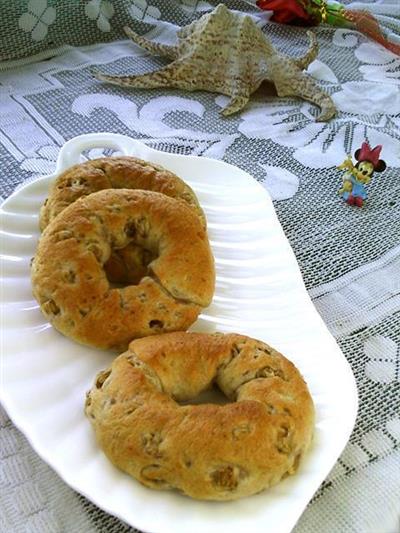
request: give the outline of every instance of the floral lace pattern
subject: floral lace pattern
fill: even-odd
[[[105,0],[90,0],[85,6],[85,13],[88,18],[96,21],[97,27],[103,32],[109,32],[111,29],[110,19],[114,16],[114,7],[109,1]]]
[[[19,28],[26,32],[30,32],[31,37],[33,41],[40,41],[44,39],[48,32],[48,27],[55,22],[56,16],[56,7],[48,6],[46,0],[30,0],[27,5],[28,11],[21,15],[18,21]]]

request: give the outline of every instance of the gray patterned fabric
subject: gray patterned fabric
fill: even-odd
[[[209,3],[201,0],[161,1],[148,2],[147,0],[22,0],[16,1],[0,0],[2,31],[0,35],[0,61],[4,61],[28,57],[44,52],[49,55],[59,52],[61,48],[67,45],[75,46],[116,40],[125,36],[123,27],[130,24],[137,32],[144,33],[151,30],[156,21],[170,22],[174,24],[185,25],[195,19],[202,10],[208,9]],[[228,0],[225,4],[234,8],[241,8],[246,2],[242,1]],[[255,10],[250,4],[245,9]]]
[[[321,53],[308,71],[332,96],[339,110],[338,117],[327,123],[317,123],[312,119],[318,112],[312,105],[296,99],[277,99],[268,88],[262,88],[242,114],[223,119],[218,113],[226,97],[203,92],[189,94],[176,90],[131,91],[97,82],[89,73],[92,65],[110,73],[140,73],[160,67],[166,61],[151,56],[122,38],[122,26],[127,24],[148,37],[166,43],[172,43],[177,29],[213,7],[217,2],[197,0],[104,0],[76,1],[35,0],[16,2],[1,1],[3,27],[0,50],[3,60],[0,76],[0,133],[1,193],[5,199],[22,182],[53,172],[59,147],[67,140],[82,133],[105,131],[129,134],[160,150],[218,158],[246,169],[268,189],[273,198],[278,217],[296,255],[308,292],[352,367],[358,383],[360,403],[359,416],[349,444],[296,526],[296,533],[394,533],[400,531],[400,419],[399,415],[400,369],[400,59],[354,31],[322,27],[316,28]],[[0,532],[121,532],[133,530],[75,493],[39,458],[2,410],[0,422],[1,489]],[[385,172],[373,176],[366,205],[361,209],[347,205],[337,196],[343,173],[336,169],[348,153],[352,155],[364,140],[384,146],[381,156],[389,166]],[[304,29],[273,24],[249,2],[235,0],[225,2],[229,7],[249,12],[279,48],[293,55],[301,55],[308,44]],[[384,0],[374,3],[363,2],[391,32],[399,35],[400,9],[397,0]]]

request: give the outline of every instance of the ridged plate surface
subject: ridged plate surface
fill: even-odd
[[[215,295],[211,306],[204,311],[192,329],[196,331],[217,331],[243,333],[266,341],[281,351],[297,365],[309,385],[316,407],[316,426],[313,446],[298,473],[271,489],[255,496],[229,503],[210,503],[191,500],[174,492],[160,492],[147,489],[112,466],[97,446],[89,423],[83,413],[85,393],[90,387],[96,373],[111,362],[112,354],[84,347],[62,336],[47,323],[31,293],[29,265],[39,239],[38,214],[53,176],[46,176],[21,188],[3,203],[1,215],[1,242],[2,326],[3,330],[1,399],[14,422],[22,430],[41,457],[50,464],[67,483],[102,508],[141,530],[153,533],[219,533],[223,532],[289,533],[312,496],[329,472],[347,442],[354,424],[357,410],[357,391],[350,367],[316,311],[306,292],[296,260],[275,214],[272,202],[263,187],[244,171],[219,161],[157,152],[128,137],[104,133],[78,137],[68,142],[61,151],[57,172],[78,161],[83,150],[95,147],[110,147],[160,164],[177,173],[194,189],[207,216],[210,239],[216,263],[217,279]]]

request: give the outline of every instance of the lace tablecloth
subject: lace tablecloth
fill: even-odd
[[[89,71],[93,64],[110,73],[142,72],[163,66],[165,60],[151,56],[122,37],[121,27],[127,23],[139,32],[165,43],[172,43],[178,26],[185,25],[217,3],[199,0],[93,0],[86,2],[31,0],[27,2],[3,2],[2,10],[14,17],[2,35],[1,57],[11,60],[0,65],[0,128],[1,193],[5,199],[19,184],[53,171],[60,145],[77,134],[107,130],[139,138],[159,150],[223,159],[248,171],[267,188],[273,198],[279,219],[296,255],[311,298],[350,363],[357,379],[360,403],[358,419],[348,446],[304,513],[295,529],[296,533],[394,533],[400,531],[400,385],[400,58],[353,31],[323,27],[316,28],[321,53],[308,71],[332,96],[340,113],[328,123],[315,123],[316,108],[298,99],[279,99],[261,91],[241,114],[223,119],[218,113],[227,98],[205,92],[187,93],[177,90],[126,90],[95,81]],[[0,530],[6,532],[120,532],[132,529],[102,511],[73,491],[39,458],[2,409],[0,421],[1,490]],[[338,196],[342,173],[335,168],[349,153],[353,154],[363,141],[383,145],[382,157],[389,167],[383,174],[374,174],[365,208],[348,207]],[[237,0],[224,2],[231,8],[250,12],[279,49],[300,56],[308,46],[304,28],[282,26],[268,22],[268,14],[259,12],[251,3]],[[366,5],[391,32],[400,33],[400,5],[397,0],[383,0],[370,4],[357,1],[353,6]],[[68,8],[82,9],[81,28],[68,24]],[[67,26],[62,40],[63,19]]]

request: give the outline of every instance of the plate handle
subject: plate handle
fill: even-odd
[[[124,135],[104,132],[80,135],[71,139],[64,144],[61,149],[57,160],[56,173],[58,174],[70,167],[81,162],[81,155],[83,151],[95,148],[109,148],[120,151],[125,155],[131,155],[145,159],[149,156],[151,149],[141,142]]]

